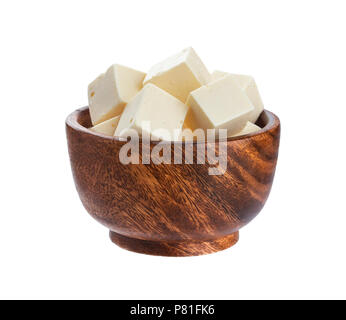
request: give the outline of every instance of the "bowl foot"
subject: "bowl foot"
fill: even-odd
[[[239,232],[236,232],[230,235],[217,239],[205,241],[195,241],[191,240],[175,241],[153,241],[130,238],[110,231],[110,237],[112,242],[125,249],[131,251],[144,254],[162,256],[182,257],[183,256],[195,256],[209,254],[224,250],[236,244],[239,239]]]

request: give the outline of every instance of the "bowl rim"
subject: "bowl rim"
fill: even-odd
[[[65,124],[72,129],[79,132],[83,132],[89,135],[98,137],[106,140],[124,143],[128,142],[127,141],[115,136],[111,136],[100,133],[93,131],[86,127],[81,125],[78,121],[78,116],[83,113],[87,111],[90,107],[86,106],[77,109],[67,116]],[[253,133],[248,134],[234,137],[227,138],[226,142],[232,141],[236,141],[240,140],[249,139],[255,136],[259,136],[265,134],[269,131],[276,128],[280,125],[280,119],[275,114],[268,110],[264,109],[260,116],[264,115],[267,119],[266,125],[260,130]],[[206,143],[205,141],[185,141],[181,144],[193,144]],[[164,143],[166,142],[160,141],[150,141],[150,144]],[[166,141],[171,144],[176,142],[174,141]],[[220,142],[217,138],[214,142]],[[138,140],[142,142],[142,139]]]

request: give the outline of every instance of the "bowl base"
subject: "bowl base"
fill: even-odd
[[[153,241],[130,238],[111,231],[110,232],[110,237],[113,243],[124,249],[135,252],[144,254],[160,256],[170,256],[174,257],[195,256],[209,254],[224,250],[236,244],[239,239],[239,232],[236,232],[230,235],[220,238],[212,240],[204,241],[183,240],[181,241]]]

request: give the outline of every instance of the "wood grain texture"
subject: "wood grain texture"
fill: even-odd
[[[209,254],[226,249],[234,245],[239,239],[239,232],[236,232],[230,235],[217,239],[200,241],[192,240],[170,241],[158,241],[142,240],[123,236],[112,231],[110,231],[110,237],[113,242],[124,249],[140,253],[165,256],[195,256],[203,254]]]
[[[238,241],[238,230],[252,220],[262,209],[270,192],[277,162],[280,136],[280,123],[278,118],[269,111],[264,111],[257,123],[263,129],[256,133],[240,137],[229,138],[227,142],[227,170],[224,175],[214,176],[208,174],[209,164],[150,164],[122,165],[119,160],[119,150],[126,143],[115,138],[93,132],[86,128],[91,126],[88,107],[73,112],[66,120],[66,127],[70,160],[77,191],[86,210],[98,221],[110,229],[112,241],[126,249],[142,253],[169,256],[185,256],[207,254],[228,248]],[[151,149],[156,144],[152,142]],[[196,151],[196,142],[193,149]]]

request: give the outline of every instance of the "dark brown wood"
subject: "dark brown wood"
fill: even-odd
[[[194,256],[204,254],[209,254],[226,249],[234,245],[239,239],[239,232],[236,232],[230,235],[217,239],[200,241],[192,240],[168,241],[161,240],[159,241],[142,240],[123,236],[112,231],[110,231],[110,237],[113,242],[119,246],[125,249],[139,253],[166,256]]]
[[[115,138],[96,133],[88,129],[91,124],[87,107],[73,112],[66,120],[67,138],[72,170],[77,190],[84,207],[95,219],[110,229],[110,235],[113,242],[126,249],[142,253],[166,256],[186,256],[206,254],[222,250],[234,245],[238,239],[238,230],[252,220],[262,209],[270,192],[277,162],[280,136],[280,121],[274,114],[268,111],[262,113],[257,123],[263,129],[253,134],[227,139],[227,172],[223,175],[208,175],[209,164],[149,164],[123,165],[119,160],[119,150],[126,143]],[[152,143],[151,148],[156,144]]]

